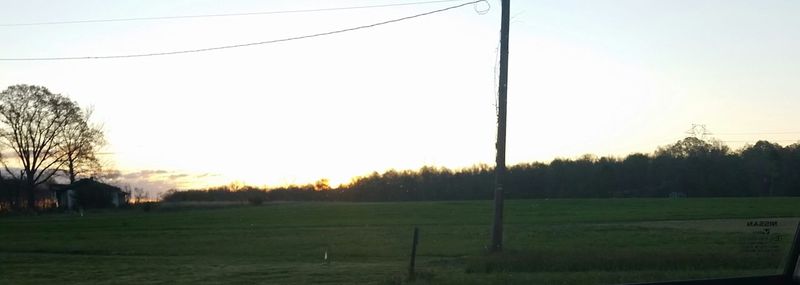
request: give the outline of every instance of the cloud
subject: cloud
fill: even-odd
[[[209,180],[213,178],[217,178],[221,176],[220,174],[210,173],[189,173],[159,169],[153,169],[149,170],[140,170],[129,172],[122,172],[114,170],[108,171],[98,178],[104,182],[121,187],[140,188],[144,190],[153,198],[158,197],[170,189],[195,189],[209,187]],[[61,176],[54,177],[58,183],[68,183],[65,177]],[[10,174],[0,166],[0,174],[4,177],[10,177]],[[18,173],[19,168],[9,167],[13,173]]]
[[[178,179],[189,177],[191,176],[188,174],[172,174],[174,175],[169,175],[168,178],[173,180]]]
[[[126,179],[131,179],[148,178],[161,175],[168,174],[169,172],[165,170],[139,170],[141,171],[126,173],[121,176]]]
[[[161,195],[171,189],[177,189],[198,188],[194,185],[204,184],[206,179],[219,176],[219,174],[209,173],[205,173],[195,174],[164,170],[138,170],[138,171],[123,173],[111,179],[110,183],[121,186],[128,186],[138,188],[142,188],[152,196],[156,197]]]
[[[210,173],[188,173],[158,169],[153,170],[140,170],[131,172],[109,171],[97,178],[104,182],[121,187],[141,188],[147,192],[153,198],[158,197],[170,189],[193,189],[203,188],[214,185],[207,185],[209,179],[222,176],[220,174]],[[68,183],[68,180],[62,176],[54,177],[58,183]],[[9,178],[10,174],[0,166],[0,175]],[[10,167],[10,171],[17,174],[20,168]]]

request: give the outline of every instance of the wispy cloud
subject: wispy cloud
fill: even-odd
[[[112,177],[110,182],[117,185],[142,188],[153,196],[158,196],[171,189],[183,189],[193,187],[204,184],[207,179],[220,176],[219,174],[209,173],[203,173],[197,174],[174,171],[162,170],[140,170],[132,172],[121,173],[116,177]]]
[[[104,182],[122,187],[128,186],[143,189],[152,196],[156,197],[171,189],[182,189],[207,187],[208,180],[215,178],[220,177],[220,174],[210,173],[188,173],[158,169],[153,170],[141,170],[130,172],[123,172],[113,171],[105,173],[100,179]],[[58,183],[68,183],[65,177],[59,176],[55,178]],[[10,174],[0,167],[0,175],[10,178]],[[11,167],[11,170],[15,172],[20,169]]]
[[[122,178],[127,179],[145,179],[160,176],[169,173],[168,171],[164,170],[140,170],[142,171],[133,172],[122,174]]]
[[[186,174],[173,174],[168,176],[169,179],[180,179],[188,177],[192,177],[190,175]]]

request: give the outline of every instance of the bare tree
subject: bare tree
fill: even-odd
[[[129,205],[133,203],[138,204],[142,202],[143,202],[147,195],[145,191],[141,188],[135,187],[131,187],[131,185],[129,184],[125,184],[122,188],[122,192],[126,193],[126,201],[125,203]]]
[[[51,179],[64,164],[65,153],[61,151],[62,142],[58,139],[64,130],[70,123],[81,119],[81,112],[79,107],[68,98],[59,94],[53,94],[46,87],[27,85],[15,85],[9,87],[0,94],[0,143],[11,149],[19,161],[20,172],[12,171],[4,156],[0,161],[8,174],[17,179],[23,181],[27,195],[29,209],[36,209],[35,187]]]
[[[97,155],[98,151],[105,143],[104,134],[101,126],[97,125],[91,125],[90,121],[92,113],[91,108],[78,117],[68,122],[58,137],[60,149],[63,153],[64,171],[69,179],[70,183],[74,183],[77,177],[83,175],[102,172],[102,167]]]
[[[148,197],[148,193],[144,191],[144,189],[136,187],[134,187],[133,190],[133,196],[135,200],[135,203],[138,204],[145,201],[149,200]]]

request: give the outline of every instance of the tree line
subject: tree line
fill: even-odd
[[[101,171],[101,164],[96,154],[105,143],[104,136],[101,126],[91,123],[92,109],[82,108],[67,96],[55,93],[41,86],[19,84],[9,87],[0,93],[0,163],[3,167],[0,171],[0,211],[4,208],[23,208],[34,209],[41,208],[51,194],[45,185],[56,183],[57,177],[72,183],[81,177],[90,177]]]
[[[766,196],[800,196],[800,143],[784,146],[763,140],[735,151],[718,141],[688,137],[673,144],[661,147],[651,154],[635,153],[622,158],[585,155],[576,159],[556,159],[549,163],[525,163],[509,166],[504,184],[507,197],[512,199],[543,198],[678,197],[743,197]],[[494,168],[486,165],[478,165],[469,168],[454,170],[438,167],[424,167],[418,170],[388,171],[355,178],[350,183],[331,189],[324,180],[314,184],[265,189],[246,187],[237,190],[225,186],[202,190],[170,191],[162,199],[169,202],[190,201],[249,201],[256,204],[265,201],[403,201],[492,199]]]

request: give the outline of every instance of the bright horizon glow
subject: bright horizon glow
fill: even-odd
[[[171,187],[186,188],[214,186],[236,181],[256,186],[312,183],[325,177],[334,185],[349,182],[352,177],[393,169],[417,169],[426,165],[456,169],[478,164],[494,165],[495,113],[495,65],[499,25],[499,1],[490,1],[492,8],[487,15],[478,15],[469,7],[366,30],[277,44],[195,54],[129,59],[27,62],[0,62],[0,89],[15,84],[39,84],[95,109],[95,119],[106,126],[110,162],[125,175],[121,181],[159,193]],[[800,21],[795,15],[800,5],[797,1],[616,1],[519,1],[512,3],[507,164],[579,157],[584,154],[621,157],[634,152],[651,153],[658,147],[680,140],[693,123],[702,123],[734,149],[762,138],[786,145],[798,141],[800,115],[793,106],[800,104],[800,36],[794,31]],[[6,40],[0,49],[0,57],[75,56],[124,54],[189,49],[284,38],[357,26],[420,13],[460,3],[456,2],[352,11],[201,19],[13,27],[0,27],[0,36]],[[403,1],[214,1],[0,1],[2,23],[226,13],[387,4]]]

